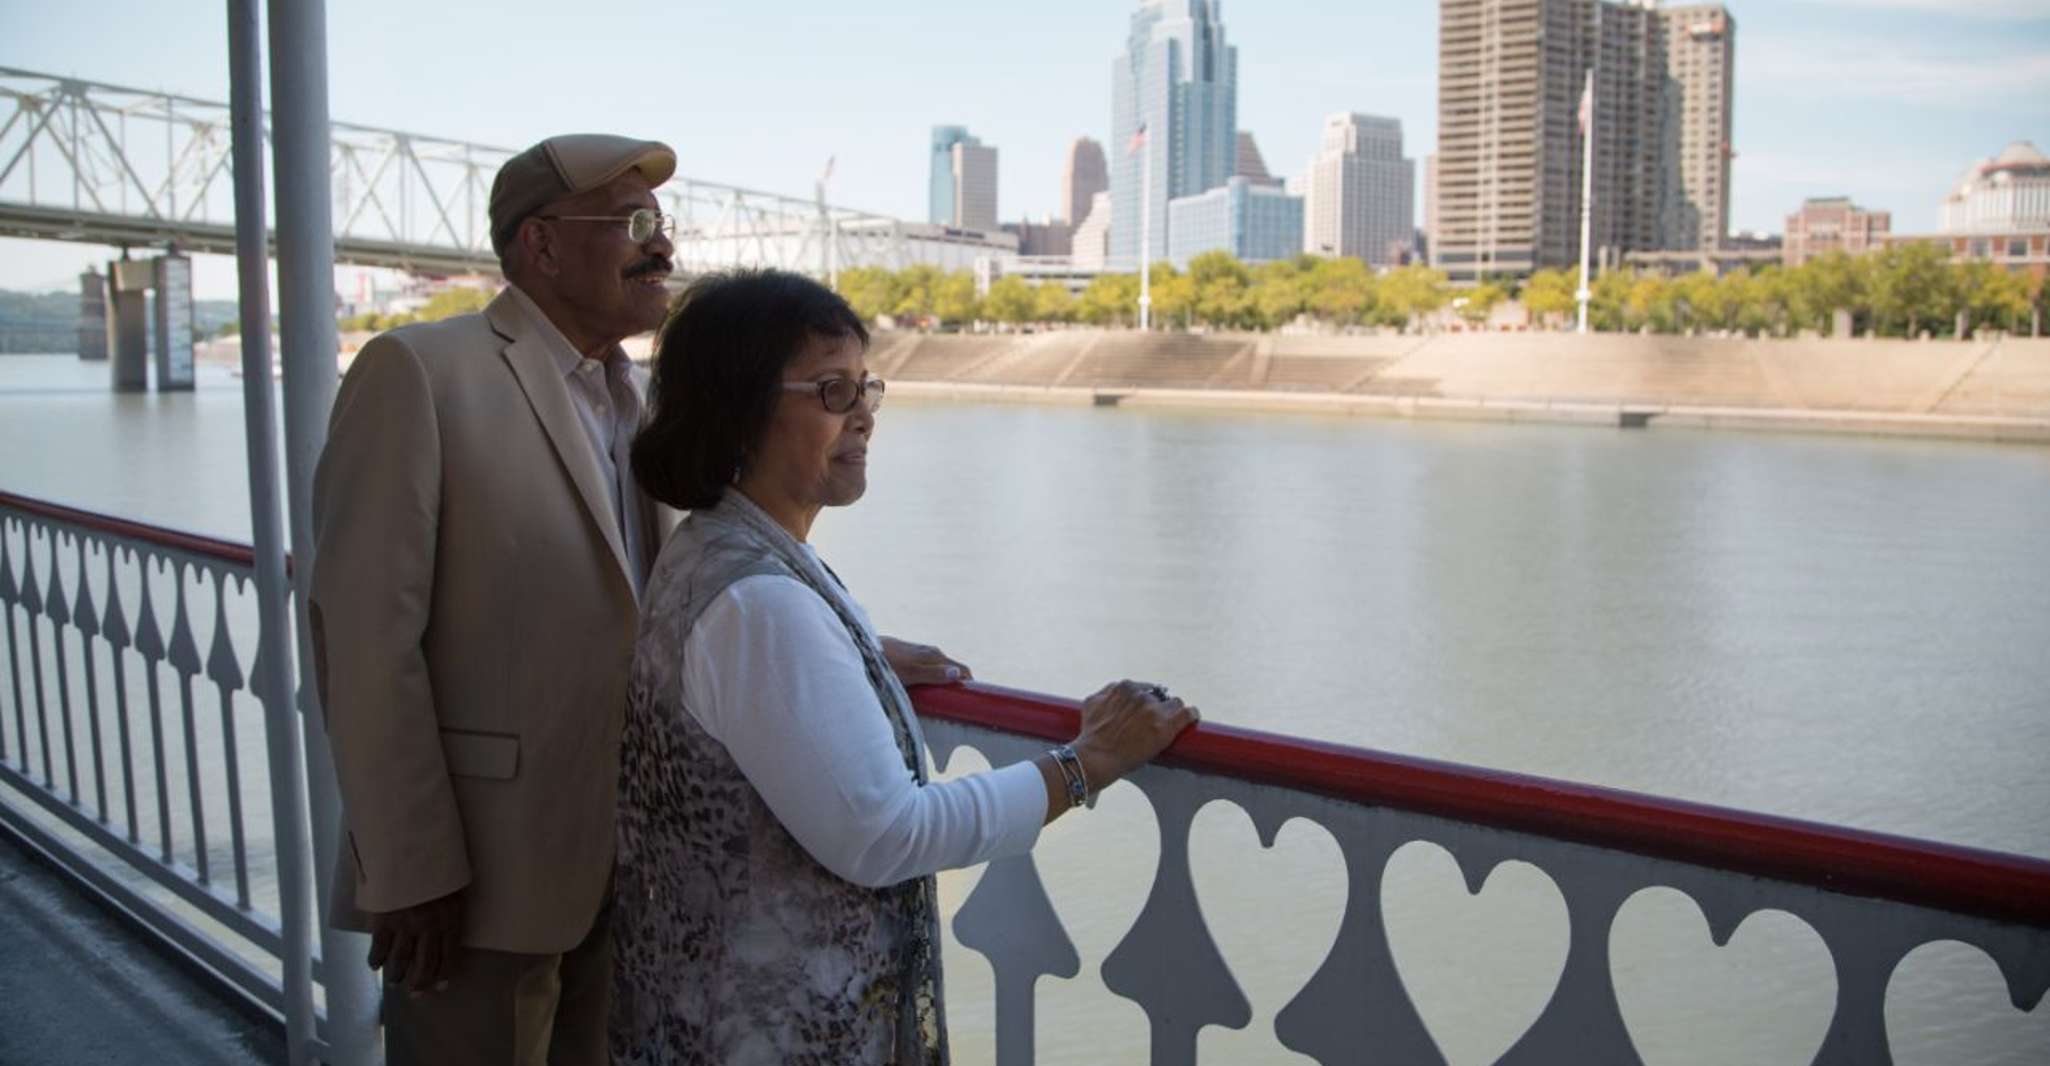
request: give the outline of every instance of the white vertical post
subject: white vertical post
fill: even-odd
[[[252,537],[261,652],[255,665],[254,688],[263,703],[282,927],[282,983],[289,1063],[298,1066],[314,1061],[317,1040],[311,970],[315,915],[300,722],[291,692],[292,636],[281,511],[270,347],[269,260],[263,157],[262,62],[258,0],[228,0],[233,185],[239,282],[239,310]]]
[[[1150,231],[1151,213],[1150,206],[1152,146],[1149,139],[1141,141],[1140,148],[1142,156],[1142,180],[1140,260],[1140,289],[1138,322],[1140,331],[1150,331]]]
[[[1586,334],[1589,328],[1589,304],[1591,297],[1590,259],[1595,127],[1595,112],[1594,97],[1595,75],[1592,67],[1588,70],[1584,92],[1585,114],[1583,176],[1580,246],[1580,275],[1577,293],[1578,309],[1577,333]]]
[[[300,664],[314,663],[306,609],[315,559],[310,507],[312,480],[337,386],[337,336],[335,316],[325,0],[270,0],[269,15],[275,185],[288,496]],[[340,1066],[366,1066],[376,1060],[379,999],[369,969],[357,962],[367,954],[367,938],[323,923],[321,936],[329,1061]],[[302,670],[297,694],[301,708],[318,887],[323,913],[327,909],[340,828],[339,797],[317,689]]]

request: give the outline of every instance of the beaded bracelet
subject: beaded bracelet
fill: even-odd
[[[1066,783],[1071,808],[1079,807],[1093,809],[1096,797],[1090,790],[1078,756],[1071,745],[1061,745],[1049,750]]]

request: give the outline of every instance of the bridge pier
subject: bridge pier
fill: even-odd
[[[192,267],[190,258],[172,251],[153,260],[153,282],[156,295],[154,311],[156,391],[192,391],[195,387],[194,362],[194,308],[192,298]]]
[[[106,346],[110,363],[112,388],[117,392],[140,392],[148,389],[147,294],[153,280],[152,264],[146,261],[118,260],[109,264],[106,304]]]
[[[94,270],[89,270],[79,276],[81,297],[78,324],[77,354],[82,361],[104,361],[108,359],[107,329],[108,321],[107,298],[107,279]]]
[[[150,260],[119,260],[110,263],[107,278],[91,272],[81,275],[82,303],[79,347],[81,359],[109,359],[113,389],[118,392],[142,392],[151,387],[150,356],[154,350],[156,391],[192,391],[195,386],[194,359],[194,309],[191,296],[191,260],[175,251]],[[156,293],[153,314],[148,296],[153,289]],[[97,329],[85,320],[97,314]]]

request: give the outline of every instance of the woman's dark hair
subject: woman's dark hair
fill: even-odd
[[[650,388],[650,416],[631,446],[632,473],[649,496],[675,508],[692,509],[713,506],[736,477],[746,454],[759,440],[773,414],[784,369],[800,355],[810,337],[858,338],[865,349],[871,339],[859,318],[841,296],[806,276],[778,270],[738,270],[702,276],[691,283],[675,304],[659,333]]]

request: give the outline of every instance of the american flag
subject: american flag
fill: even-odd
[[[1583,93],[1579,102],[1578,117],[1578,128],[1581,135],[1586,136],[1591,126],[1593,105],[1593,71],[1589,69]]]
[[[1145,123],[1141,122],[1128,144],[1128,155],[1136,155],[1144,146],[1146,138],[1147,128]]]

